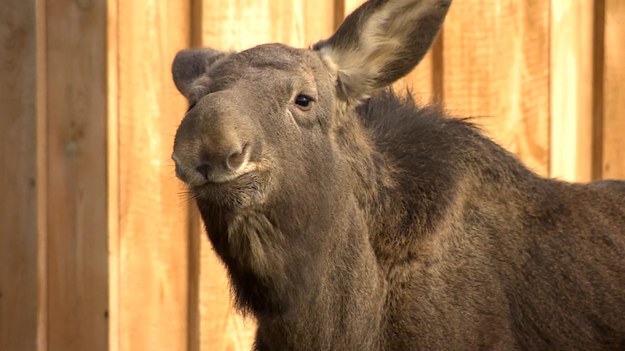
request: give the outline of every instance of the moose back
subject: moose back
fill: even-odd
[[[262,45],[240,52],[222,52],[211,49],[181,50],[172,65],[175,84],[189,102],[189,108],[177,131],[173,151],[177,177],[184,181],[195,199],[214,249],[226,266],[237,307],[258,319],[255,350],[625,350],[625,182],[616,180],[574,185],[537,176],[468,121],[449,117],[438,106],[417,106],[407,94],[396,94],[385,88],[412,70],[433,43],[452,0],[369,0],[348,17],[332,37],[304,50],[277,44]]]

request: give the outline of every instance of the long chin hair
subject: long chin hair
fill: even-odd
[[[257,316],[264,316],[286,313],[295,303],[297,292],[307,279],[306,267],[296,256],[301,250],[288,247],[287,239],[276,223],[272,222],[271,217],[258,210],[247,210],[235,213],[227,213],[217,207],[198,203],[209,238],[216,252],[226,266],[229,275],[235,306],[243,314],[251,313]],[[296,272],[298,266],[301,272]],[[300,261],[299,265],[294,261]]]
[[[285,314],[307,305],[308,300],[316,295],[326,263],[322,257],[328,248],[326,236],[319,236],[331,229],[332,207],[328,198],[335,196],[334,186],[322,178],[303,174],[296,176],[290,172],[289,177],[258,180],[236,190],[231,186],[207,195],[225,195],[243,199],[242,194],[256,197],[244,206],[229,207],[232,203],[221,201],[228,198],[210,196],[200,197],[196,200],[210,240],[215,251],[224,263],[229,274],[231,286],[236,307],[243,313],[252,313],[257,317],[266,315]],[[274,189],[275,184],[280,184],[279,189]],[[302,183],[306,184],[305,188],[300,187]],[[312,179],[301,180],[307,176]],[[256,201],[261,197],[263,201]]]

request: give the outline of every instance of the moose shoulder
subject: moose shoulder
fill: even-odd
[[[237,307],[258,319],[255,349],[261,350],[625,350],[625,182],[614,180],[575,185],[539,177],[467,121],[449,117],[435,106],[418,107],[409,96],[395,94],[384,88],[410,71],[423,57],[436,36],[450,5],[450,0],[370,0],[350,15],[333,36],[309,49],[297,49],[278,44],[266,44],[240,52],[225,53],[210,49],[190,49],[179,52],[172,67],[175,84],[189,102],[189,108],[176,133],[173,156],[177,176],[187,184],[197,203],[213,247],[227,267]]]

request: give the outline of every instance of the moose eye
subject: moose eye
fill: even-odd
[[[297,107],[304,111],[305,111],[309,110],[314,100],[309,96],[301,94],[296,96],[295,101],[295,105],[296,103]]]

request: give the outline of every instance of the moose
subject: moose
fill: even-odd
[[[486,137],[472,121],[451,116],[437,105],[420,106],[408,93],[394,91],[388,86],[412,70],[432,46],[452,0],[370,0],[350,14],[331,37],[303,50],[280,44],[265,44],[236,53],[205,48],[184,49],[177,54],[172,67],[174,83],[190,104],[177,130],[172,153],[177,177],[184,181],[199,210],[213,249],[227,268],[235,307],[258,320],[254,350],[625,350],[625,181],[615,180],[576,184],[541,177],[524,166],[516,157]]]

